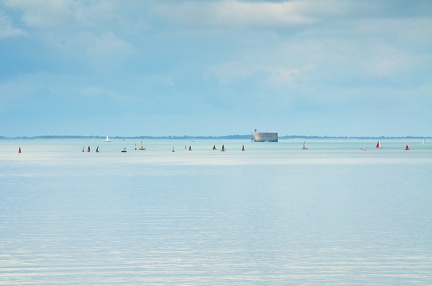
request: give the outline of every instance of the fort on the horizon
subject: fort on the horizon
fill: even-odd
[[[255,129],[254,131],[253,138],[253,142],[278,142],[278,133],[276,132],[260,132]]]

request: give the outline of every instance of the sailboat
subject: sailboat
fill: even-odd
[[[175,152],[175,149],[173,145],[172,150],[172,152]]]
[[[87,152],[90,152],[91,150],[90,146],[88,146]]]
[[[408,145],[406,145],[405,148],[405,150],[410,150]]]
[[[125,146],[124,149],[120,152],[126,153],[127,151]]]
[[[111,141],[108,135],[107,134],[105,141],[106,142],[111,142]]]
[[[223,146],[222,144],[221,150],[222,152],[226,151],[225,148],[224,144]]]
[[[307,150],[308,148],[305,142],[305,140],[302,147],[303,150]]]
[[[85,152],[85,147],[83,145],[82,152]]]
[[[144,145],[143,147],[142,140],[140,144],[139,150],[145,150]]]
[[[216,146],[214,145],[212,149],[215,150],[217,150]]]
[[[422,141],[422,144],[425,144],[425,139],[423,137]]]
[[[97,146],[96,151],[97,152],[99,152],[99,146]]]
[[[134,150],[137,150],[136,143],[134,145]]]
[[[245,149],[244,145],[242,145],[242,149],[240,150],[245,151]]]
[[[380,141],[378,141],[376,145],[376,148],[382,148]]]
[[[189,151],[192,151],[192,149],[190,145],[189,147]]]
[[[19,146],[18,153],[22,153],[22,151],[20,147]]]

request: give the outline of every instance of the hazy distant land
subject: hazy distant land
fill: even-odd
[[[282,135],[284,136],[279,136],[279,140],[290,139],[366,139],[420,139],[432,139],[432,137],[428,136],[328,136],[306,135]],[[168,139],[168,140],[172,139],[176,140],[183,139],[194,139],[192,140],[201,139],[244,139],[249,140],[254,136],[250,135],[234,135],[212,136],[200,136],[202,135],[194,136],[187,135],[181,136],[150,136],[146,135],[136,136],[110,136],[111,139]],[[0,140],[23,140],[46,139],[105,139],[106,136],[94,135],[96,136],[84,135],[43,135],[39,136],[18,136],[12,137],[0,136]]]

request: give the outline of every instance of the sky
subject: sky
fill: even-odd
[[[0,136],[76,135],[147,136],[216,136],[251,133],[255,129],[287,135],[350,136],[432,136],[432,0],[307,0],[301,1],[217,0],[99,0],[0,0]]]

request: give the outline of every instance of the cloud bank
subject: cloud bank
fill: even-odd
[[[102,133],[167,135],[248,133],[251,128],[278,130],[284,134],[350,135],[399,135],[422,134],[429,130],[425,120],[432,107],[429,91],[432,85],[431,67],[432,55],[432,3],[426,1],[299,1],[81,1],[4,0],[0,4],[0,57],[3,64],[0,68],[0,97],[3,113],[0,119],[18,123],[12,126],[2,125],[3,134],[26,135],[31,129],[26,122],[48,122],[43,114],[64,114],[58,118],[75,133]],[[127,123],[132,120],[157,123],[140,130]],[[210,130],[205,122],[222,122]],[[81,123],[72,126],[67,122],[96,122],[91,126]],[[48,128],[46,132],[57,135],[61,130]],[[395,126],[395,119],[404,118],[403,123]],[[49,100],[49,104],[41,104],[40,99]]]

